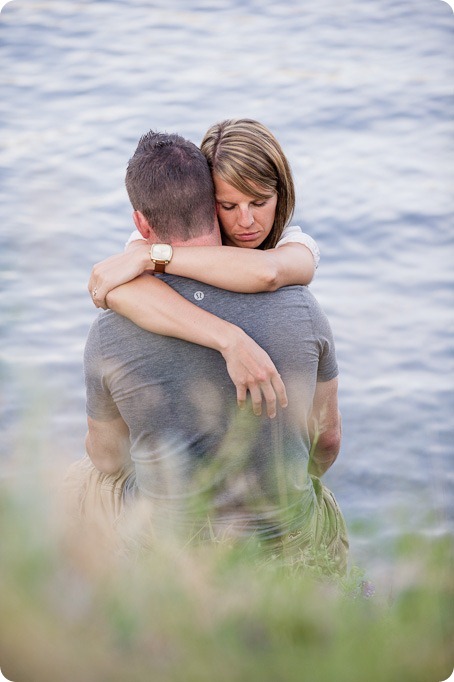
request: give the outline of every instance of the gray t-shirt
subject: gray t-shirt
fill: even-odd
[[[270,355],[285,383],[290,406],[278,410],[277,418],[257,417],[237,408],[235,387],[229,377],[221,353],[174,338],[160,336],[143,330],[129,320],[110,311],[103,311],[91,326],[84,357],[87,395],[87,414],[95,420],[108,421],[121,415],[130,429],[131,456],[135,466],[137,489],[165,511],[169,506],[187,512],[190,502],[210,493],[217,509],[246,507],[256,520],[268,518],[270,510],[285,509],[291,493],[302,494],[311,487],[307,472],[310,445],[308,423],[316,382],[333,379],[338,373],[332,333],[327,319],[308,287],[290,286],[271,293],[241,294],[226,291],[189,279],[164,274],[163,279],[183,296],[197,305],[241,327]]]

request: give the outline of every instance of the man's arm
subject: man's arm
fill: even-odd
[[[130,455],[130,450],[129,429],[121,416],[109,421],[100,421],[87,417],[88,427],[88,432],[86,436],[86,450],[95,467],[103,473],[109,474],[113,474],[119,471],[131,462]]]
[[[309,467],[309,473],[320,477],[329,469],[336,459],[340,449],[341,441],[341,417],[338,407],[338,377],[325,382],[317,382],[309,424],[311,441],[311,449]]]

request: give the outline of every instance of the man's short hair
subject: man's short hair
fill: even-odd
[[[206,159],[196,145],[178,135],[150,131],[141,137],[136,150],[128,164],[126,175],[126,188],[133,208],[143,214],[161,241],[175,239],[184,241],[212,232],[215,222],[215,203],[213,182]]]

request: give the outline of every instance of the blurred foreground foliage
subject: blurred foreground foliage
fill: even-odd
[[[149,551],[120,554],[90,533],[77,534],[67,525],[54,484],[42,483],[48,477],[31,474],[27,481],[11,478],[0,483],[0,667],[4,675],[15,682],[256,682],[438,682],[449,677],[453,667],[453,623],[452,538],[401,537],[393,559],[396,581],[384,593],[367,591],[361,571],[353,567],[346,579],[323,578],[314,568],[286,567],[273,560],[261,561],[254,545],[235,547],[226,542],[183,547],[169,537]]]

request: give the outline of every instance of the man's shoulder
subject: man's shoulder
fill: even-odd
[[[286,286],[274,291],[265,292],[247,293],[234,292],[219,288],[187,278],[165,274],[162,278],[181,295],[193,303],[216,314],[228,313],[228,310],[240,308],[246,313],[246,309],[252,314],[262,310],[274,311],[283,305],[288,306],[304,306],[310,309],[319,307],[317,300],[307,286],[299,285]]]
[[[293,300],[299,304],[304,303],[317,306],[319,305],[317,299],[308,286],[304,285],[289,285],[272,292],[267,292],[272,295],[276,294],[279,295],[275,297],[276,301],[280,298],[284,298],[289,300]]]
[[[117,335],[126,334],[130,335],[140,328],[127,318],[118,314],[111,310],[102,310],[92,322],[88,334],[86,344],[89,345],[102,343],[103,339],[113,334]]]
[[[330,326],[328,318],[321,304],[308,286],[296,285],[292,286],[283,287],[277,291],[271,293],[279,295],[269,299],[271,303],[270,307],[273,311],[281,309],[286,310],[289,315],[294,315],[300,319],[311,320],[314,330],[324,329]]]

